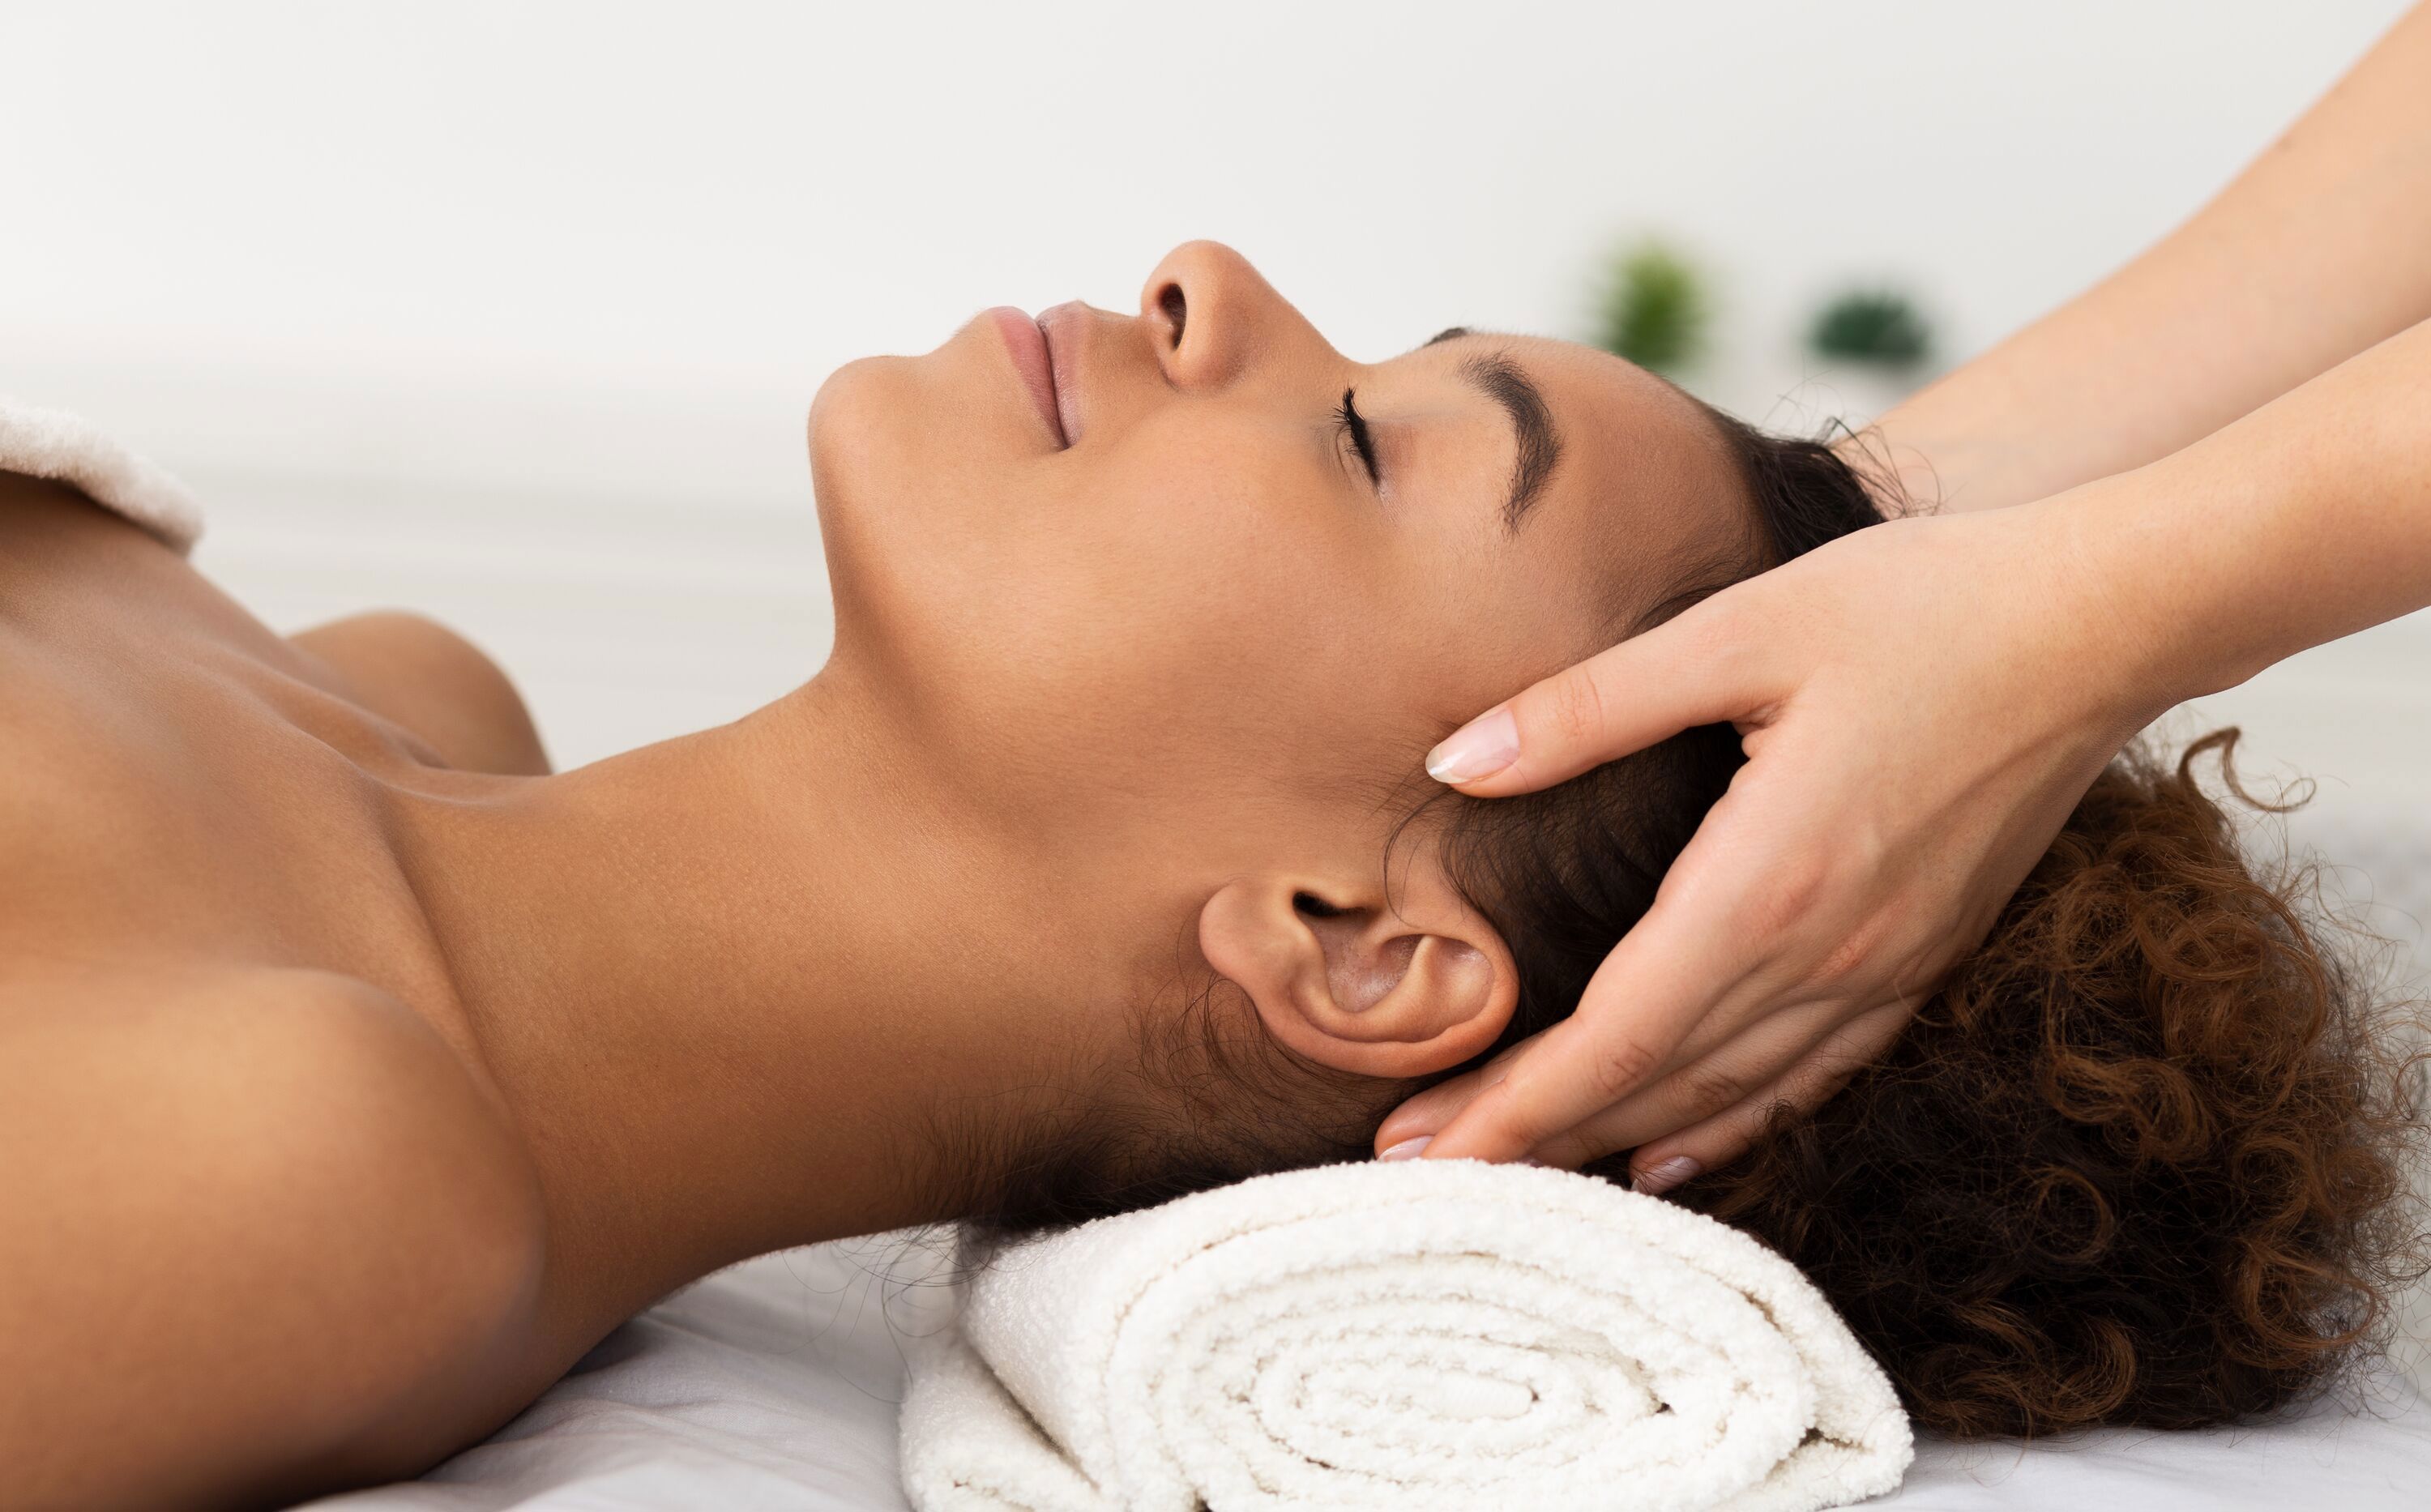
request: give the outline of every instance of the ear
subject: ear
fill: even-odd
[[[1388,899],[1383,875],[1358,879],[1277,872],[1232,879],[1200,909],[1199,934],[1201,952],[1215,971],[1244,990],[1271,1036],[1313,1062],[1345,1071],[1391,1080],[1448,1070],[1491,1047],[1511,1018],[1517,997],[1517,968],[1498,932],[1467,902],[1428,855],[1395,872]]]

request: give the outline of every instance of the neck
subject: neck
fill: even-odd
[[[1120,1001],[1122,985],[1068,943],[1088,937],[1082,919],[1038,920],[1046,889],[881,735],[882,724],[826,673],[817,682],[740,722],[551,778],[506,780],[408,801],[399,845],[446,957],[480,1056],[529,1143],[549,1208],[553,1256],[605,1303],[629,1310],[718,1267],[770,1250],[950,1218],[972,1190],[969,1146],[986,1147],[989,1125],[1035,1113],[1037,1098],[1085,1098],[1072,1068],[1103,1061],[1086,1043],[1088,1008]]]

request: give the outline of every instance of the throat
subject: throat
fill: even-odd
[[[709,1270],[771,1250],[951,1218],[972,1184],[957,1165],[992,1122],[1027,1117],[1031,1101],[1079,1095],[1075,1070],[1103,1062],[1078,1032],[1096,988],[1048,943],[1082,932],[1035,928],[1021,858],[925,789],[865,719],[847,750],[815,683],[742,721],[550,778],[494,779],[403,801],[396,832],[485,1063],[528,1143],[549,1206],[553,1278],[601,1315],[625,1316]]]

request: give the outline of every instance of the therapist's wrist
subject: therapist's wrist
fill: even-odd
[[[2238,684],[2274,658],[2259,648],[2258,604],[2241,587],[2252,576],[2232,560],[2236,542],[2218,528],[2224,502],[2196,488],[2175,469],[2158,463],[2087,484],[2023,508],[2054,543],[2049,580],[2077,623],[2086,690],[2103,713],[2130,735],[2182,702]]]

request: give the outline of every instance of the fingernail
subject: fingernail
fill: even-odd
[[[1700,1173],[1702,1167],[1698,1161],[1683,1155],[1669,1158],[1633,1177],[1632,1191],[1647,1195],[1659,1195],[1680,1185]]]
[[[1420,1135],[1399,1142],[1380,1152],[1376,1158],[1381,1161],[1395,1161],[1417,1158],[1432,1142],[1432,1135]]]
[[[1491,711],[1460,729],[1430,750],[1426,763],[1427,773],[1439,782],[1455,783],[1488,776],[1509,765],[1518,754],[1518,738],[1515,718],[1507,707]]]

